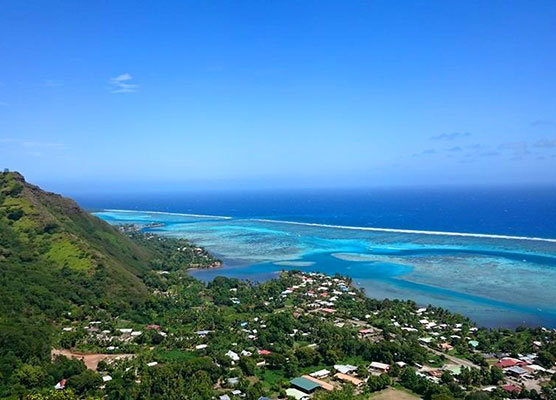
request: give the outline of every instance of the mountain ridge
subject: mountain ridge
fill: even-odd
[[[114,315],[129,313],[140,308],[148,298],[149,291],[142,279],[151,269],[150,262],[158,256],[156,250],[136,243],[117,229],[82,209],[75,201],[56,194],[44,191],[37,186],[27,183],[22,175],[16,172],[2,172],[0,176],[0,292],[0,376],[8,377],[20,364],[38,360],[47,361],[50,356],[50,349],[56,339],[56,321],[63,317],[103,312]]]

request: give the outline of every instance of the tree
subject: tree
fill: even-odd
[[[77,400],[78,398],[72,390],[66,390],[60,391],[52,389],[45,391],[44,392],[30,394],[25,397],[25,400]]]
[[[454,397],[444,393],[439,393],[441,394],[435,394],[431,396],[431,400],[453,400],[454,398]]]
[[[314,365],[318,365],[320,361],[320,356],[318,352],[314,349],[310,347],[305,346],[300,348],[296,350],[295,355],[297,358],[301,367],[305,367]]]
[[[376,376],[372,375],[368,378],[367,385],[369,391],[374,392],[382,390],[386,388],[391,384],[391,380],[389,376],[385,374],[381,374],[383,375]]]
[[[496,385],[505,378],[503,370],[500,367],[492,366],[489,372],[490,376],[490,384]]]
[[[352,400],[355,396],[354,389],[352,385],[346,385],[340,390],[335,390],[331,392],[327,392],[321,391],[316,393],[313,397],[314,400]]]
[[[256,367],[256,363],[252,358],[246,357],[241,357],[238,364],[239,367],[245,375],[250,376],[254,375],[255,373]]]
[[[17,369],[13,376],[15,383],[21,385],[26,388],[33,388],[41,386],[45,381],[47,375],[45,371],[39,366],[35,366],[27,364],[23,364],[22,366]]]
[[[479,392],[473,392],[469,394],[464,398],[467,400],[487,400],[491,398],[489,394],[487,392],[481,391]]]
[[[291,359],[286,363],[284,368],[284,372],[287,377],[294,377],[298,375],[299,373],[298,363],[296,359]]]
[[[545,350],[546,351],[541,351],[538,353],[537,362],[542,366],[546,368],[550,368],[554,365],[555,361],[555,357],[549,352]]]
[[[102,382],[101,377],[95,372],[87,369],[80,374],[79,375],[75,375],[69,378],[67,383],[68,387],[74,389],[77,394],[82,395],[97,388]]]

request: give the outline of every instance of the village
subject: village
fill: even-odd
[[[404,386],[404,370],[409,370],[421,381],[428,381],[433,387],[454,386],[461,392],[481,391],[493,396],[517,397],[522,391],[541,393],[556,371],[554,364],[548,367],[538,364],[538,353],[555,340],[556,332],[545,329],[531,344],[531,352],[522,353],[484,351],[481,341],[485,330],[476,327],[463,317],[448,314],[436,308],[418,307],[411,303],[397,302],[392,306],[378,306],[370,301],[346,278],[309,272],[289,272],[269,287],[252,288],[235,281],[226,281],[215,287],[210,285],[203,295],[219,301],[219,308],[225,309],[228,320],[220,326],[214,323],[203,326],[190,320],[189,327],[151,322],[142,326],[115,319],[110,321],[92,320],[82,325],[76,322],[62,328],[62,338],[81,332],[74,348],[97,349],[92,363],[91,356],[76,350],[54,350],[52,355],[83,359],[88,367],[101,375],[101,389],[109,388],[114,372],[133,373],[134,382],[139,385],[145,370],[159,368],[169,360],[161,355],[174,352],[184,359],[200,358],[210,361],[220,372],[213,386],[214,397],[223,400],[251,397],[247,390],[256,384],[262,395],[257,398],[282,398],[307,399],[350,386],[356,396],[369,396],[375,391]],[[413,347],[404,354],[377,351],[376,359],[354,355],[335,354],[323,333],[332,331],[353,342],[353,346],[370,349],[412,343]],[[166,272],[159,279],[181,282],[177,272]],[[172,298],[174,292],[170,284],[161,296]],[[63,390],[65,383],[62,379],[55,388]],[[206,306],[201,300],[196,307]],[[415,393],[414,399],[423,394]]]

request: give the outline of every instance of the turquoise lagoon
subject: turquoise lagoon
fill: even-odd
[[[191,275],[206,282],[219,275],[255,281],[262,281],[273,278],[283,270],[292,269],[347,275],[371,297],[411,299],[422,305],[434,304],[465,315],[484,327],[514,327],[520,325],[556,327],[556,241],[505,238],[492,235],[476,236],[411,233],[399,231],[374,231],[364,228],[342,227],[255,219],[154,212],[113,210],[94,213],[111,224],[133,223],[143,225],[146,230],[173,237],[185,238],[205,247],[224,261],[223,268],[191,271]],[[151,223],[161,224],[154,227],[147,227]]]

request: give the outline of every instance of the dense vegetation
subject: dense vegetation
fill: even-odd
[[[26,182],[20,174],[13,172],[0,173],[0,293],[0,395],[12,392],[18,385],[31,386],[38,378],[19,378],[21,374],[32,375],[35,371],[29,365],[42,365],[50,361],[50,349],[57,339],[54,322],[64,317],[77,319],[101,310],[120,315],[133,312],[147,302],[149,291],[144,281],[158,260],[171,256],[162,244],[151,245],[131,239],[108,224],[82,210],[74,201],[52,193],[47,193]]]

